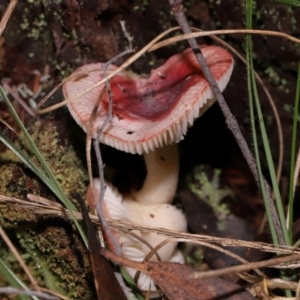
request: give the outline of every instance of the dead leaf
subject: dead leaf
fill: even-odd
[[[122,265],[133,268],[142,272],[151,277],[170,300],[174,299],[179,300],[207,300],[211,299],[250,300],[256,299],[251,294],[241,287],[237,285],[218,278],[198,279],[194,279],[190,276],[195,272],[195,269],[185,265],[175,263],[161,262],[140,262],[132,261],[114,254],[103,248],[101,252],[104,256]]]
[[[88,231],[88,242],[91,261],[94,278],[94,281],[98,299],[113,300],[125,300],[127,299],[123,291],[118,282],[111,265],[107,259],[101,255],[100,251],[101,247],[99,240],[97,238],[95,229],[93,224],[89,216],[85,205],[83,200],[78,193],[73,193],[73,197],[77,200],[80,205],[83,218],[87,227]]]

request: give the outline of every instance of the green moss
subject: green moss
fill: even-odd
[[[194,267],[195,268],[199,268],[202,266],[204,258],[204,251],[203,247],[200,246],[192,243],[186,243],[184,247],[184,252],[186,264]]]
[[[222,199],[227,196],[233,195],[233,193],[230,189],[226,188],[219,188],[219,182],[220,170],[214,169],[212,180],[209,180],[207,175],[204,169],[203,164],[195,167],[192,175],[188,179],[188,185],[189,189],[212,208],[218,220],[218,224],[220,231],[223,227],[224,219],[229,215],[230,211],[227,205],[221,202]]]
[[[149,5],[148,0],[142,0],[140,4],[138,5],[136,5],[132,8],[137,11],[141,11],[143,12],[147,9],[148,5]]]
[[[73,234],[70,226],[60,227],[52,226],[48,226],[39,231],[27,229],[26,231],[18,232],[17,236],[21,245],[25,249],[27,254],[31,254],[26,259],[27,264],[29,264],[35,275],[35,278],[42,278],[46,287],[66,295],[70,298],[75,299],[92,299],[92,295],[89,291],[93,289],[89,285],[88,279],[89,279],[90,268],[87,251],[83,247],[82,243],[77,239],[77,235]]]
[[[279,90],[281,90],[288,94],[289,92],[289,88],[288,90],[287,85],[288,83],[286,79],[282,78],[281,77],[274,68],[270,67],[269,67],[265,69],[264,73],[265,73],[267,77],[269,82],[277,86]]]
[[[14,242],[33,275],[41,286],[66,295],[69,299],[94,299],[89,260],[89,255],[71,222],[59,218],[33,214],[28,210],[21,209],[15,206],[0,205],[0,222]],[[79,160],[73,147],[69,142],[69,136],[63,137],[57,122],[46,119],[41,126],[32,126],[31,130],[34,141],[67,195],[74,189],[84,197],[87,183],[87,176],[84,164]],[[28,192],[52,199],[56,199],[45,186],[9,151],[0,154],[0,194],[25,199]],[[6,248],[0,250],[1,258],[13,269],[15,273],[27,282],[26,277],[13,256]],[[22,136],[15,144],[31,158],[35,164],[39,165],[36,159],[28,151]]]
[[[32,12],[41,7],[41,3],[39,0],[37,1],[27,0],[27,4],[24,8],[24,13],[22,14],[22,18],[20,24],[20,26],[21,30],[26,31],[26,34],[28,38],[33,38],[31,39],[37,40],[46,33],[47,25],[48,25],[45,19],[45,15],[42,13],[35,15],[34,16]]]
[[[66,194],[69,195],[71,191],[76,191],[84,196],[87,182],[88,180],[86,169],[81,160],[79,160],[73,146],[66,140],[61,140],[59,133],[59,129],[54,125],[56,124],[50,122],[49,126],[37,127],[33,129],[32,137],[37,146],[56,178],[58,180]],[[37,158],[33,158],[33,161],[38,164]]]

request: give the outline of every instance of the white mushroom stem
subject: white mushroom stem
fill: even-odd
[[[143,226],[152,227],[164,228],[175,231],[186,232],[187,228],[187,222],[183,213],[174,206],[167,204],[151,204],[147,205],[139,203],[128,197],[124,199],[122,195],[113,187],[109,183],[107,185],[102,206],[103,212],[106,218],[130,222]],[[132,231],[136,236],[132,236],[124,232],[112,228],[112,234],[121,247],[124,257],[137,261],[143,261],[146,255],[155,247],[165,240],[165,237],[154,232],[146,232],[138,230]],[[182,254],[176,250],[177,242],[169,242],[157,251],[157,253],[162,261],[169,261],[179,263],[184,263],[184,259]],[[150,286],[150,291],[156,291],[155,283],[146,275],[142,273],[139,278],[138,283],[139,288],[144,291],[148,291]],[[92,183],[95,189],[96,199],[100,196],[100,179],[94,179]],[[95,206],[94,200],[91,193],[91,186],[89,186],[86,196],[89,204]],[[126,268],[129,274],[134,278],[136,270],[130,268]],[[152,261],[157,261],[158,257],[154,255],[149,259]],[[141,243],[142,239],[147,243]]]
[[[187,222],[183,213],[173,205],[167,204],[156,204],[144,205],[128,199],[126,199],[123,204],[128,213],[129,220],[134,223],[143,226],[157,228],[163,228],[175,231],[186,232],[187,228]],[[169,261],[173,254],[177,245],[177,242],[169,242],[157,251],[159,256],[162,261]],[[141,237],[153,247],[155,247],[165,240],[165,237],[156,233],[145,232],[141,232]],[[138,241],[135,243],[140,244],[138,248],[143,249],[144,256],[145,255],[152,250]],[[123,252],[127,258],[130,256],[123,247]],[[155,261],[158,259],[154,254],[150,261]],[[183,263],[183,258],[177,261]],[[137,258],[130,257],[135,260]]]
[[[133,193],[133,196],[137,202],[144,204],[154,204],[171,203],[174,197],[176,191],[178,180],[179,166],[179,162],[177,144],[172,144],[144,154],[144,157],[147,170],[147,174],[146,178],[142,187],[139,191]]]

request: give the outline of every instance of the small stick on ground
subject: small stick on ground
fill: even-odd
[[[98,128],[97,132],[97,136],[94,142],[94,146],[98,163],[99,170],[100,184],[100,193],[98,201],[97,200],[96,210],[101,221],[103,231],[105,235],[110,241],[109,245],[112,245],[113,249],[116,254],[121,255],[121,249],[111,232],[108,226],[102,210],[102,205],[104,198],[105,191],[106,187],[104,177],[104,166],[101,154],[100,147],[100,137],[103,131],[108,124],[111,120],[113,115],[112,107],[113,95],[111,91],[109,81],[105,81],[105,87],[107,91],[109,99],[108,114],[107,118],[105,120],[102,125]],[[108,66],[120,58],[135,51],[132,47],[132,39],[126,30],[124,21],[121,21],[121,26],[125,36],[127,38],[129,45],[129,49],[122,52],[111,59],[103,66],[103,72],[102,77],[105,78]]]
[[[37,282],[30,272],[24,261],[11,241],[1,226],[0,227],[0,235],[2,239],[6,244],[10,250],[14,255],[14,256],[17,260],[27,276],[31,283],[34,288],[37,292],[41,292],[41,290]]]
[[[199,63],[206,78],[218,102],[226,120],[227,126],[231,131],[235,138],[244,156],[255,179],[259,186],[259,179],[258,172],[255,160],[240,130],[238,123],[236,119],[231,112],[211,72],[201,51],[195,38],[190,38],[188,42],[194,53],[198,62]],[[281,245],[285,245],[285,242],[282,229],[272,195],[271,187],[269,185],[267,181],[263,178],[264,185],[270,209],[279,243]],[[176,19],[179,25],[184,33],[191,33],[191,28],[190,28],[183,10],[182,0],[168,0],[174,13]]]
[[[3,32],[10,17],[18,1],[19,0],[11,0],[4,14],[1,19],[0,24],[0,37],[1,37]]]
[[[62,298],[54,296],[43,292],[31,290],[27,290],[11,287],[0,287],[0,294],[12,294],[23,295],[27,295],[33,297],[38,297],[42,299],[49,300],[58,300]]]

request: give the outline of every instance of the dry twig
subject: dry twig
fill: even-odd
[[[236,119],[231,112],[219,88],[217,83],[212,74],[201,51],[195,38],[189,38],[188,42],[193,51],[210,86],[218,102],[226,120],[227,126],[231,131],[235,138],[244,156],[255,179],[259,187],[259,177],[257,168],[255,160],[240,130],[238,123]],[[263,181],[270,209],[279,243],[279,244],[284,245],[285,243],[283,232],[273,198],[271,188],[265,178],[263,178]],[[183,10],[182,0],[169,0],[172,9],[175,15],[176,19],[182,30],[185,34],[191,33],[191,28],[190,28]]]
[[[217,244],[227,247],[244,247],[277,254],[300,254],[300,249],[296,247],[281,245],[276,245],[259,242],[252,242],[235,239],[222,238],[213,236],[179,232],[161,228],[155,228],[147,226],[141,226],[129,222],[109,219],[107,219],[108,225],[116,229],[127,231],[139,230],[144,232],[155,233],[166,237],[167,238],[174,238],[186,242],[199,243],[201,242]],[[0,195],[0,205],[8,205],[13,207],[17,206],[22,209],[27,209],[33,213],[52,216],[59,216],[63,218],[70,218],[70,212],[61,205],[55,202],[55,205],[51,205],[52,201],[48,199],[48,204],[41,203],[35,198],[34,202],[30,202],[12,197]],[[99,220],[97,216],[90,214],[90,218],[95,224],[99,225]],[[73,212],[74,216],[79,220],[82,220],[82,215],[78,212]]]
[[[24,295],[40,297],[40,298],[48,300],[58,300],[61,299],[55,296],[51,295],[50,295],[40,291],[26,290],[10,287],[0,287],[0,294],[13,294]]]
[[[1,19],[0,24],[0,37],[1,37],[4,30],[11,15],[18,1],[19,0],[11,0],[4,14]]]
[[[15,257],[24,271],[31,283],[36,291],[41,292],[41,290],[37,282],[32,275],[29,270],[22,258],[15,247],[12,243],[9,238],[6,234],[2,227],[0,225],[0,235]]]
[[[103,131],[108,124],[111,120],[113,116],[113,96],[110,87],[109,81],[105,81],[105,88],[108,94],[109,101],[108,112],[107,117],[101,126],[97,130],[97,136],[94,142],[94,146],[98,164],[100,181],[100,192],[99,199],[94,199],[94,203],[96,203],[96,210],[101,221],[102,228],[106,236],[110,242],[109,244],[112,245],[114,252],[119,255],[122,253],[120,245],[116,241],[109,228],[102,210],[102,205],[104,200],[105,190],[106,189],[104,177],[104,166],[100,149],[100,137]],[[121,26],[125,36],[127,39],[129,44],[129,48],[111,59],[103,65],[103,69],[102,78],[106,78],[106,71],[110,64],[111,64],[120,58],[124,56],[132,53],[135,51],[132,47],[132,39],[126,30],[124,21],[121,21]],[[98,106],[93,111],[97,111]],[[92,180],[91,182],[92,186],[93,184]],[[98,100],[101,101],[101,98]]]

